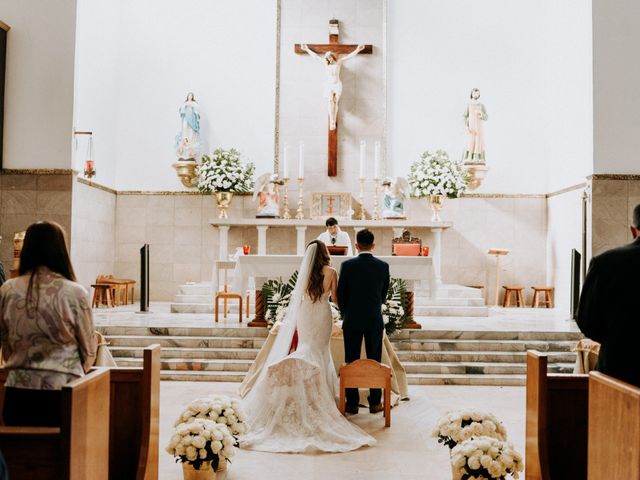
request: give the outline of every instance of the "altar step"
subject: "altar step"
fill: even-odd
[[[549,353],[549,371],[565,373],[572,371],[575,355],[570,350],[581,337],[580,333],[546,332],[517,332],[404,330],[391,337],[391,342],[406,370],[410,384],[510,385],[523,385],[525,381],[526,349],[536,349]],[[161,344],[161,379],[166,380],[241,382],[255,359],[268,334],[265,328],[179,327],[105,326],[97,328],[106,336],[112,354],[119,366],[141,366],[143,348],[154,343]]]

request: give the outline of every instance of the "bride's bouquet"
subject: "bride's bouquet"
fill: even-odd
[[[491,437],[479,436],[466,441],[455,447],[451,453],[452,471],[454,480],[468,479],[472,478],[480,480],[506,479],[507,475],[512,475],[514,479],[519,479],[519,474],[523,469],[523,461],[521,455],[515,450],[511,444]]]
[[[189,423],[199,419],[209,420],[228,427],[228,430],[237,442],[239,436],[247,432],[248,428],[246,421],[247,418],[238,401],[222,395],[213,395],[207,398],[198,399],[194,400],[187,405],[174,424],[176,427],[181,424],[185,423]]]
[[[211,463],[212,469],[217,470],[222,462],[230,461],[229,458],[233,456],[235,452],[236,441],[225,424],[202,418],[192,418],[188,423],[179,423],[174,429],[173,434],[165,451],[177,458],[176,462],[188,463],[198,470],[206,463]]]
[[[457,445],[473,437],[483,436],[497,439],[503,441],[507,439],[507,433],[505,428],[501,421],[492,414],[468,410],[449,413],[442,417],[431,435],[437,438],[438,442],[443,444],[452,449]]]

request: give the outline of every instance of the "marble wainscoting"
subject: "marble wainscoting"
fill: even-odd
[[[46,169],[31,169],[27,170],[0,170],[0,234],[2,238],[0,245],[0,260],[8,271],[11,267],[13,262],[13,237],[16,232],[23,231],[31,224],[39,220],[48,220],[58,222],[70,236],[72,219],[72,186],[74,174],[72,170]]]

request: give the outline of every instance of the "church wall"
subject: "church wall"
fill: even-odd
[[[90,287],[99,275],[114,275],[115,231],[115,216],[116,196],[115,192],[89,185],[86,181],[77,179],[73,183],[71,234],[71,256],[74,268],[78,281],[90,291]]]
[[[71,169],[71,155],[73,120],[74,50],[75,39],[76,1],[52,2],[45,0],[0,0],[0,19],[12,27],[8,34],[7,51],[5,105],[4,148],[3,167],[12,169],[53,168]]]

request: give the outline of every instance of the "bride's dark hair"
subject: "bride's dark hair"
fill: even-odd
[[[330,257],[326,245],[322,241],[314,240],[307,245],[308,249],[312,244],[317,244],[315,256],[312,265],[306,292],[314,303],[320,300],[323,293],[324,274],[322,273],[323,267],[330,264]]]

